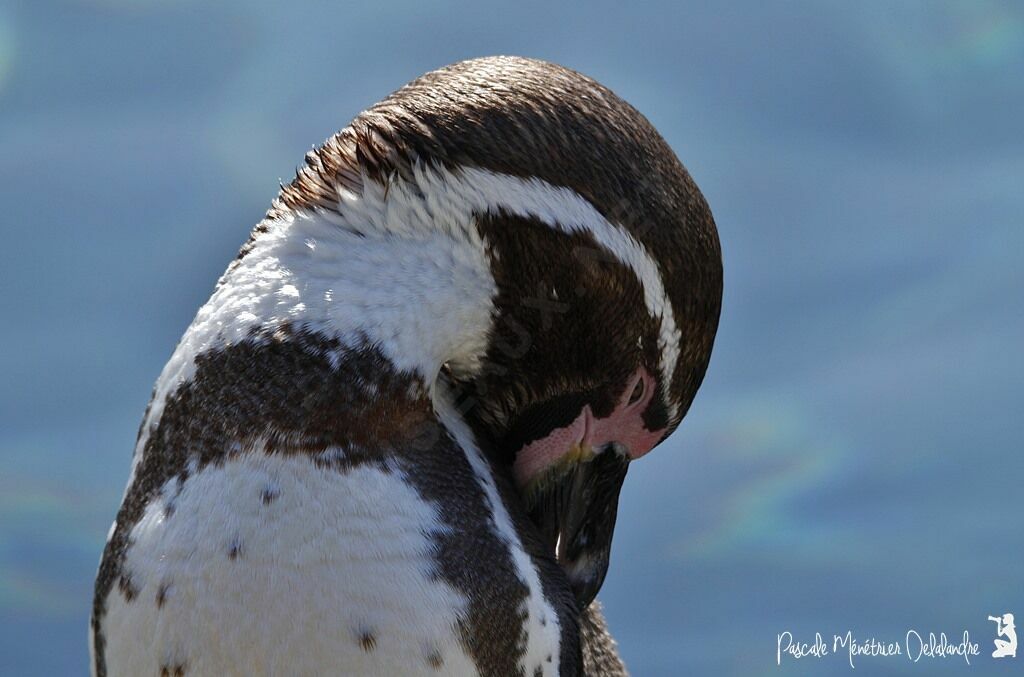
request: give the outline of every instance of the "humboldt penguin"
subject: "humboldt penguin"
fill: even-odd
[[[674,431],[687,411],[707,369],[719,318],[722,284],[721,250],[709,206],[669,146],[641,114],[606,88],[577,72],[539,60],[498,56],[466,61],[426,74],[374,105],[313,151],[278,195],[185,333],[160,375],[139,431],[126,491],[102,555],[89,628],[93,675],[405,675],[560,676],[626,674],[594,599],[607,572],[619,492],[628,467]]]

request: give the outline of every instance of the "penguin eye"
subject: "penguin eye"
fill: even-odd
[[[634,404],[642,398],[645,390],[644,379],[640,378],[637,382],[630,396],[628,403],[630,405]]]

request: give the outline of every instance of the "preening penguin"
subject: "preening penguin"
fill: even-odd
[[[720,248],[709,207],[672,151],[644,117],[597,82],[565,68],[534,60],[502,57],[467,61],[427,74],[370,108],[314,152],[279,194],[186,332],[158,380],[138,436],[129,483],[101,560],[90,627],[94,675],[565,675],[625,673],[593,601],[607,570],[618,496],[628,465],[662,441],[682,420],[706,371],[719,318],[722,281]]]

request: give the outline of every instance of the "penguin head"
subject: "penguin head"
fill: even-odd
[[[619,492],[630,462],[646,454],[666,436],[685,404],[686,393],[674,387],[665,368],[661,319],[648,311],[643,283],[635,270],[599,245],[590,234],[561,234],[539,220],[496,214],[482,224],[492,251],[492,269],[497,284],[496,315],[483,369],[461,383],[464,414],[499,466],[509,467],[531,517],[566,572],[579,604],[586,606],[598,592],[607,569]]]
[[[499,466],[509,468],[529,513],[565,571],[580,605],[587,606],[602,585],[608,565],[619,495],[629,464],[652,450],[679,424],[693,397],[710,355],[710,344],[687,344],[677,323],[665,285],[650,277],[662,269],[654,253],[647,253],[649,266],[631,265],[630,258],[644,247],[629,250],[598,241],[590,232],[564,233],[539,219],[497,213],[481,219],[480,226],[491,249],[492,271],[496,280],[495,319],[482,369],[463,381],[451,370],[445,376],[461,387],[464,415]],[[650,299],[653,291],[667,300],[661,315]],[[708,301],[711,311],[701,320],[712,325],[717,318],[717,305]],[[685,295],[675,307],[690,308]]]
[[[472,203],[475,233],[494,281],[489,329],[470,359],[443,359],[439,374],[423,374],[443,386],[496,469],[512,478],[533,521],[564,569],[581,606],[591,602],[607,569],[619,491],[630,463],[650,452],[680,424],[704,376],[717,327],[722,293],[722,264],[717,232],[708,205],[670,147],[643,115],[602,85],[574,71],[542,61],[511,57],[495,57],[462,62],[424,75],[372,107],[308,159],[294,183],[284,188],[274,210],[333,210],[340,192],[359,193],[368,182],[405,186],[403,196],[418,195],[440,229],[451,229],[445,215],[459,211],[452,206]]]
[[[497,466],[509,469],[533,520],[565,570],[581,606],[588,604],[600,588],[607,569],[619,492],[629,464],[649,452],[676,429],[691,404],[708,365],[719,318],[722,289],[722,262],[716,226],[703,196],[670,147],[644,116],[609,90],[579,73],[544,62],[501,57],[464,62],[422,78],[397,93],[404,115],[412,115],[430,134],[410,133],[406,144],[461,174],[479,192],[492,195],[497,206],[477,215],[476,226],[487,250],[496,291],[486,352],[475,369],[446,368],[445,380],[459,387],[461,411]]]

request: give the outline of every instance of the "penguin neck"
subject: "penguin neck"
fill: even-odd
[[[415,373],[430,383],[446,362],[475,372],[485,352],[495,289],[484,247],[471,223],[455,232],[440,232],[431,228],[375,229],[336,213],[294,213],[270,224],[219,287],[210,303],[223,291],[226,303],[237,312],[239,330],[246,326],[272,327],[286,323],[318,332],[345,345],[372,344],[389,359],[397,371]]]
[[[464,372],[476,372],[486,350],[496,290],[484,244],[471,221],[438,229],[429,214],[393,193],[386,202],[370,187],[369,196],[349,201],[341,212],[290,212],[262,224],[244,251],[223,276],[210,300],[200,311],[178,349],[186,347],[193,358],[218,345],[234,345],[256,334],[287,325],[337,340],[343,348],[371,345],[385,356],[398,372],[417,374],[430,385],[444,364]],[[173,381],[187,380],[188,373],[163,374]],[[187,373],[187,354],[178,366]]]

